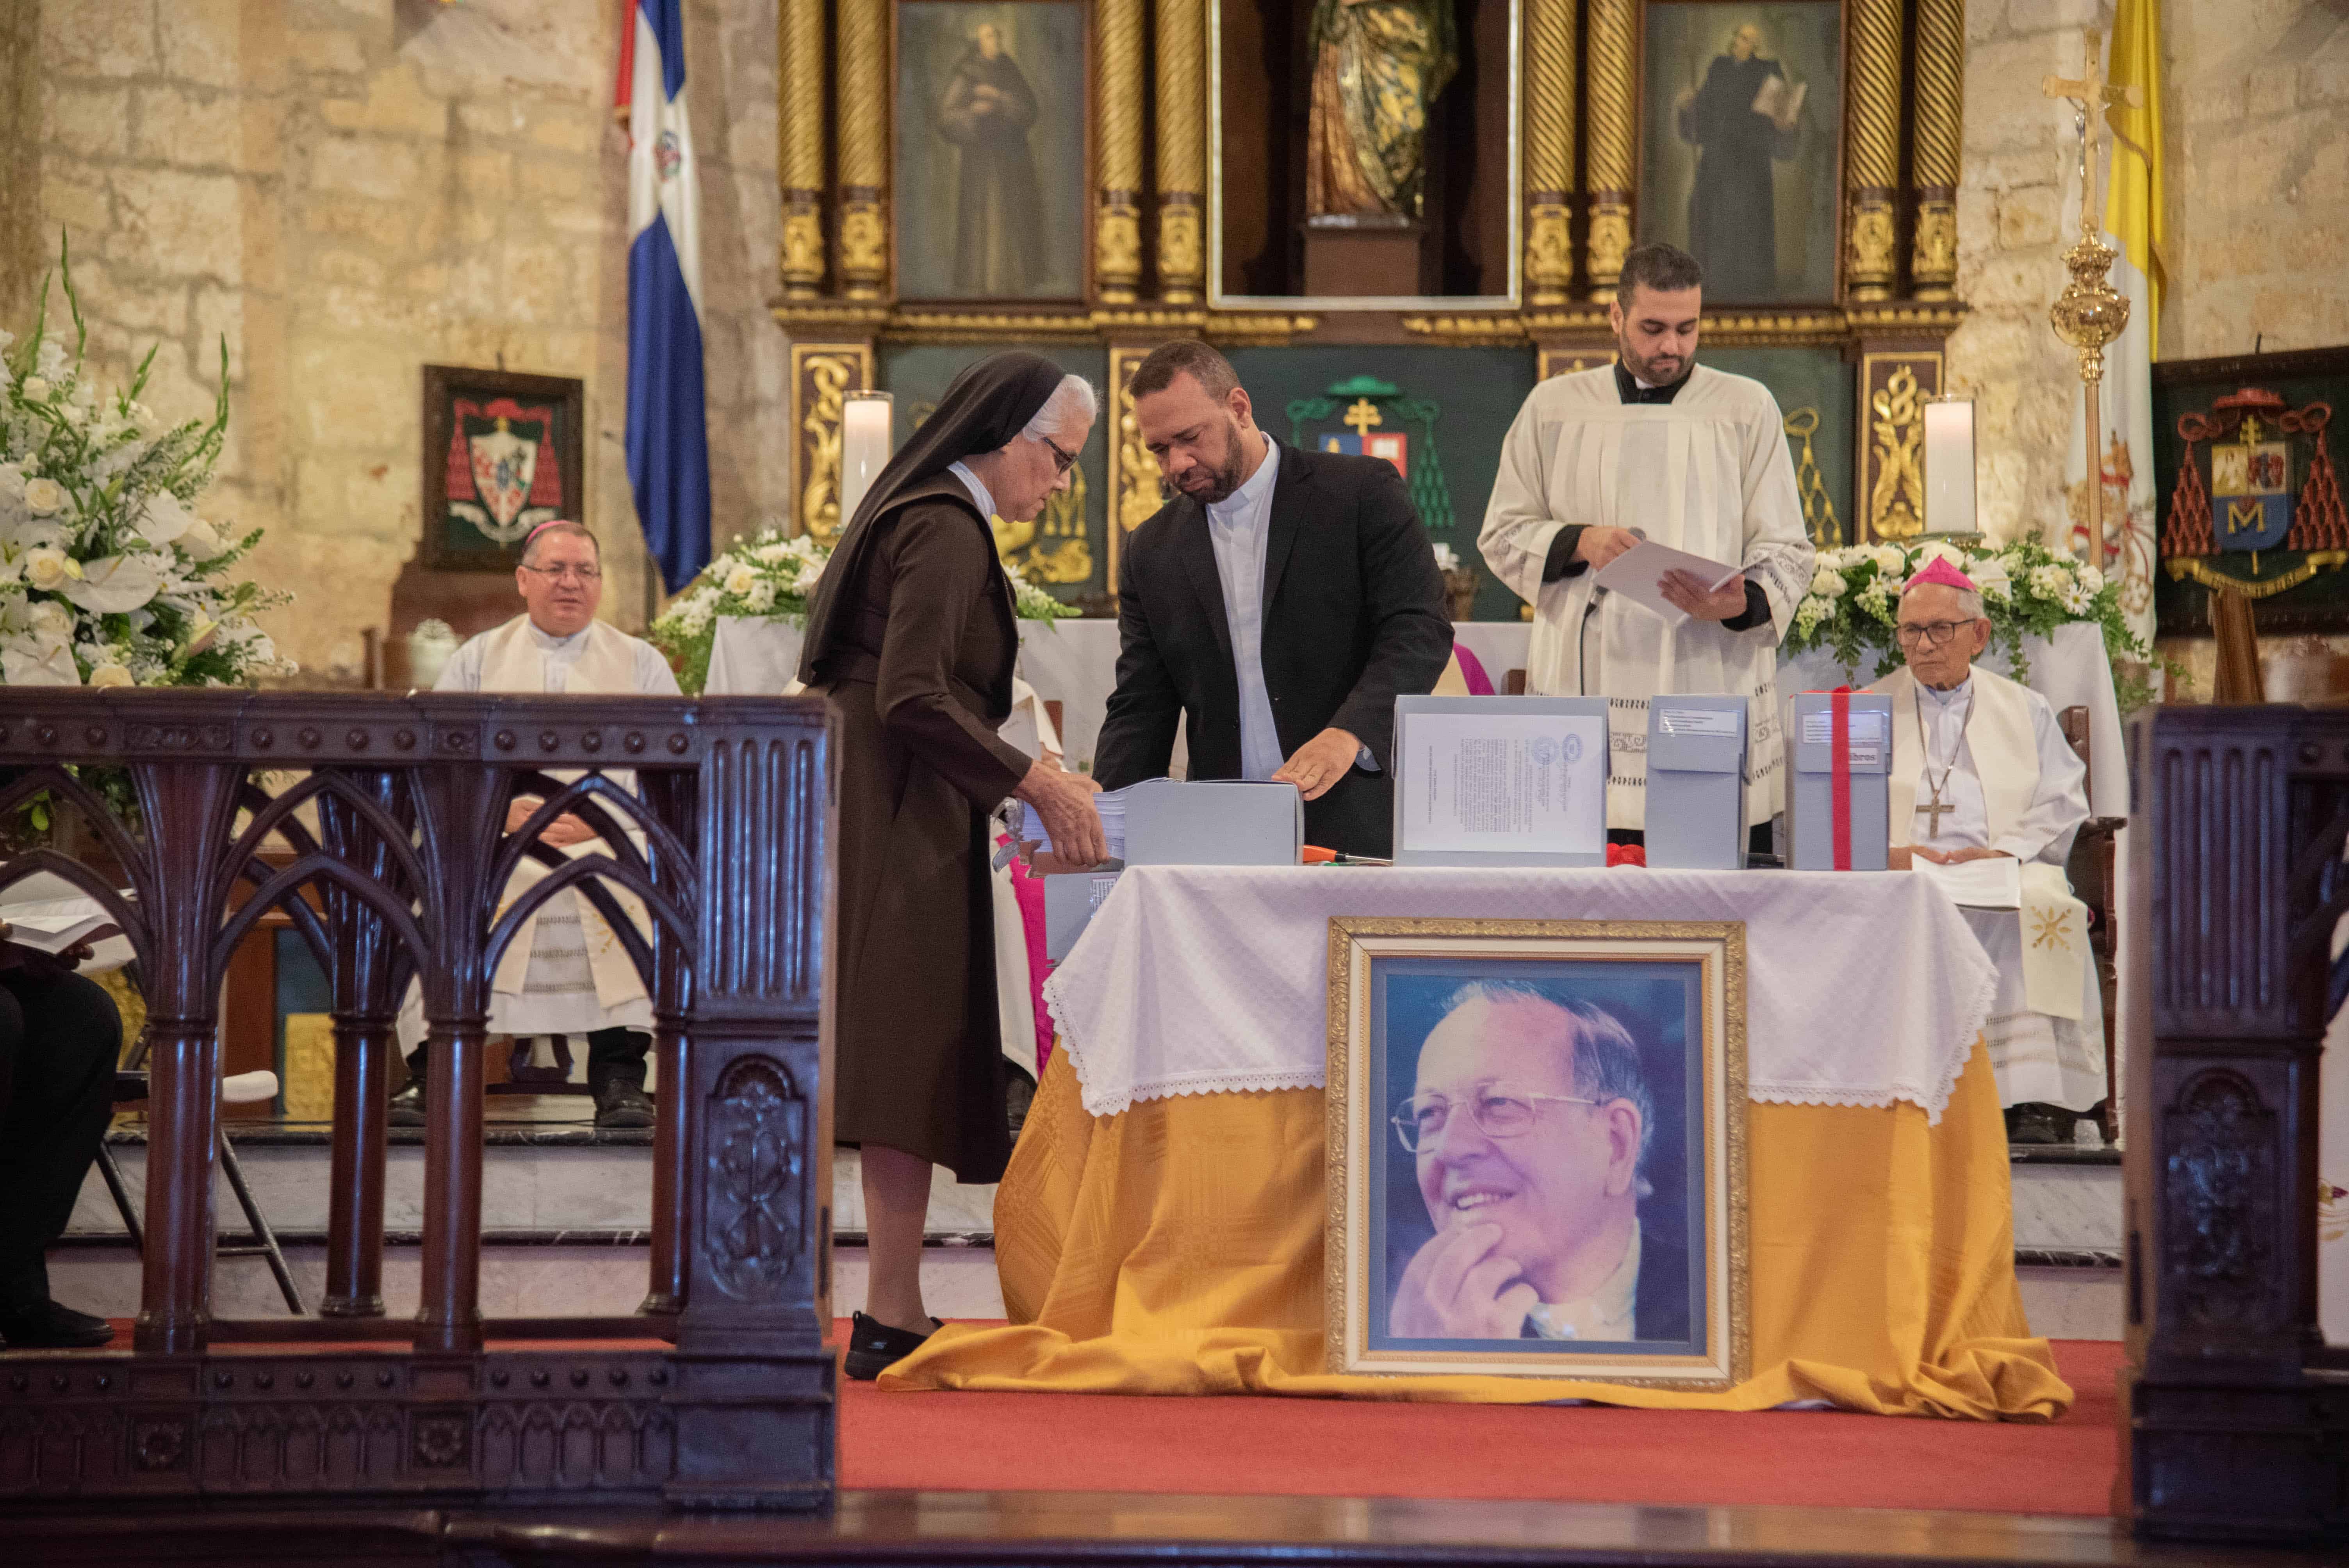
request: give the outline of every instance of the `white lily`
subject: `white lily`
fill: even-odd
[[[150,556],[124,554],[99,558],[82,564],[80,581],[64,584],[57,591],[81,608],[99,614],[118,614],[138,609],[150,601],[161,586],[163,576],[161,565]]]
[[[10,686],[78,686],[82,684],[70,644],[27,637],[16,637],[0,645],[0,681]]]

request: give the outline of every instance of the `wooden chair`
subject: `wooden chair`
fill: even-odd
[[[1521,696],[1526,694],[1527,672],[1524,667],[1510,668],[1506,674],[1504,690],[1506,695]]]
[[[2075,892],[2091,911],[2089,935],[2092,960],[2095,965],[2104,1014],[2105,1062],[2107,1093],[2100,1117],[2108,1142],[2118,1130],[2114,1123],[2112,1088],[2116,1069],[2118,938],[2116,866],[2116,833],[2126,823],[2125,818],[2093,817],[2077,831],[2065,871]],[[2090,712],[2085,705],[2074,705],[2060,711],[2059,723],[2066,740],[2085,767],[2090,761]]]

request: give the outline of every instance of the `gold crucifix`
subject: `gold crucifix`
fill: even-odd
[[[2070,79],[2050,75],[2043,78],[2043,95],[2075,103],[2080,140],[2081,218],[2079,242],[2064,257],[2072,277],[2050,313],[2057,335],[2076,350],[2085,398],[2088,469],[2083,488],[2089,563],[2104,567],[2100,397],[2105,348],[2127,328],[2130,308],[2128,298],[2111,286],[2106,276],[2117,253],[2104,243],[2096,201],[2098,131],[2106,108],[2116,105],[2141,106],[2145,98],[2139,87],[2114,88],[2100,76],[2101,35],[2095,29],[2085,29],[2083,77]]]
[[[1366,397],[1360,398],[1349,407],[1342,422],[1356,430],[1359,436],[1366,437],[1371,427],[1383,423],[1381,411]]]

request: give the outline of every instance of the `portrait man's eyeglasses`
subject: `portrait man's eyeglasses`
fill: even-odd
[[[1077,455],[1061,449],[1050,437],[1038,437],[1052,452],[1058,475],[1068,473],[1077,460]]]
[[[1473,1099],[1463,1102],[1475,1126],[1488,1138],[1506,1139],[1523,1135],[1533,1127],[1540,1102],[1597,1106],[1603,1102],[1591,1099],[1536,1093],[1505,1084],[1494,1084],[1479,1088]],[[1417,1095],[1401,1102],[1392,1119],[1404,1149],[1414,1153],[1443,1135],[1455,1103],[1442,1094]]]
[[[1902,647],[1912,647],[1921,642],[1933,646],[1944,645],[1953,638],[1961,628],[1974,624],[1971,620],[1902,624],[1896,630],[1896,638]]]
[[[572,582],[581,585],[591,584],[599,581],[602,575],[600,569],[594,567],[568,567],[550,568],[524,565],[521,569],[553,583]]]

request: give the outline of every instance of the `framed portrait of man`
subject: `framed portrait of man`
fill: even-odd
[[[429,365],[423,366],[422,564],[435,570],[510,572],[518,563],[521,542],[537,524],[560,517],[578,518],[584,512],[584,383],[576,378]]]
[[[1343,918],[1330,921],[1328,1368],[1345,1374],[1532,1376],[1699,1390],[1723,1390],[1748,1377],[1744,923],[1731,922],[1608,923]]]
[[[900,0],[895,8],[895,211],[898,294],[907,300],[1073,301],[1085,294],[1089,137],[1088,6],[1077,0]]]
[[[1640,241],[1671,242],[1690,252],[1703,268],[1706,305],[1829,304],[1838,295],[1843,43],[1840,0],[1649,0],[1642,9],[1640,162],[1634,212]]]

